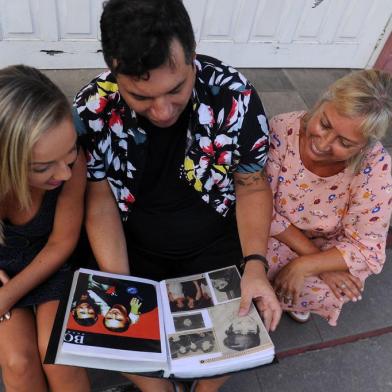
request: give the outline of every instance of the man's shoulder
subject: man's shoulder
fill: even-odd
[[[90,105],[95,101],[98,102],[102,100],[106,100],[112,95],[118,93],[118,86],[114,77],[112,73],[108,69],[98,75],[87,84],[79,90],[74,100],[76,107],[85,106],[89,101],[90,107],[94,107],[94,105]]]
[[[197,55],[195,63],[196,67],[198,80],[203,84],[210,87],[217,87],[226,89],[232,91],[243,91],[243,90],[251,87],[250,83],[244,75],[240,71],[218,59],[205,55],[201,55]]]

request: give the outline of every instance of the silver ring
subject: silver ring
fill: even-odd
[[[342,289],[345,289],[347,287],[346,284],[345,285],[344,283],[340,285],[341,290]]]
[[[7,320],[10,320],[11,316],[11,312],[9,311],[4,314],[5,315],[0,316],[0,323]]]

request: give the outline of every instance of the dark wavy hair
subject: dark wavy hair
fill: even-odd
[[[87,299],[80,299],[73,308],[73,312],[72,313],[74,319],[79,325],[86,326],[90,326],[94,325],[97,321],[98,320],[99,308],[96,304],[92,299],[88,297]],[[77,314],[76,310],[79,305],[83,304],[86,303],[90,306],[91,306],[94,311],[94,317],[88,318],[79,318]]]
[[[192,25],[188,14],[181,0],[108,0],[104,5],[104,9],[100,20],[102,47],[104,58],[108,66],[114,74],[123,74],[148,79],[149,71],[171,62],[170,47],[173,39],[178,39],[184,51],[186,64],[191,64],[196,46]]]

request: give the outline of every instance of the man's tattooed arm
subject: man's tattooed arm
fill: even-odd
[[[238,187],[257,188],[257,190],[264,190],[268,188],[269,187],[268,185],[267,178],[263,170],[261,170],[261,171],[253,173],[246,174],[242,174],[236,173],[234,176],[235,186]]]

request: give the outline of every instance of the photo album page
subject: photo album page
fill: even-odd
[[[164,309],[164,318],[171,372],[177,377],[210,376],[234,371],[271,362],[274,356],[274,346],[266,330],[256,309],[252,303],[250,311],[246,316],[238,317],[241,293],[239,273],[235,265],[227,268],[205,273],[161,282],[161,290]]]

